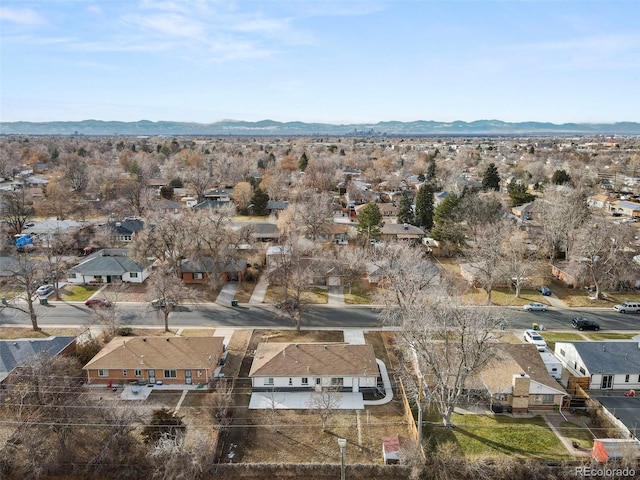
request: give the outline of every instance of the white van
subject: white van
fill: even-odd
[[[612,308],[617,311],[621,313],[640,313],[640,303],[636,302],[624,302],[624,303],[616,305]]]

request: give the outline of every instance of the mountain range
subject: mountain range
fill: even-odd
[[[620,122],[607,124],[597,123],[570,123],[558,124],[543,122],[522,122],[514,123],[492,120],[440,122],[436,121],[418,121],[408,122],[392,121],[358,124],[338,124],[291,122],[281,122],[270,120],[251,122],[232,120],[225,120],[208,124],[186,122],[160,121],[156,122],[144,120],[134,122],[83,120],[84,121],[20,122],[0,122],[0,135],[22,134],[31,135],[145,136],[158,135],[176,136],[183,135],[212,135],[301,136],[328,135],[339,136],[440,136],[461,135],[481,136],[508,135],[515,136],[532,135],[537,136],[548,135],[552,136],[583,135],[640,135],[640,122]]]

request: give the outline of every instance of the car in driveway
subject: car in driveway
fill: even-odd
[[[46,284],[48,285],[43,285],[39,287],[36,291],[36,294],[41,297],[45,297],[52,293],[54,290],[54,286],[52,285]]]
[[[547,286],[542,286],[540,290],[541,295],[545,296],[549,296],[552,294],[551,289]]]
[[[108,308],[112,307],[112,303],[108,300],[103,298],[97,298],[93,299],[88,299],[85,303],[85,305],[91,308]]]
[[[539,351],[544,351],[547,345],[545,340],[543,338],[537,331],[533,330],[525,330],[524,335],[524,340],[528,343],[535,345]]]
[[[548,310],[548,306],[544,304],[537,302],[533,302],[525,305],[521,308],[526,311],[546,311]]]
[[[576,317],[572,319],[571,324],[572,327],[581,331],[585,330],[589,330],[600,331],[600,325],[596,322],[583,317]]]

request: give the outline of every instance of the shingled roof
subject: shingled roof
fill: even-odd
[[[334,343],[260,343],[257,348],[249,376],[305,376],[378,376],[378,368],[372,345],[360,344]]]
[[[0,340],[0,381],[4,380],[12,370],[19,366],[26,364],[31,358],[41,353],[45,353],[52,356],[58,355],[66,348],[75,341],[76,337],[72,336],[53,336],[44,338]]]
[[[170,368],[175,369],[208,369],[219,360],[216,355],[222,351],[223,337],[116,337],[110,342],[90,361],[84,366],[84,370],[95,369],[108,369],[112,368],[133,369],[137,368],[160,369]]]
[[[579,341],[571,342],[582,359],[586,368],[590,374],[611,373],[634,373],[640,371],[640,343],[634,340],[628,341],[623,340],[621,341]]]

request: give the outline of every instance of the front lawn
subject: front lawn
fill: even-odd
[[[497,306],[521,306],[533,302],[538,302],[548,304],[547,299],[537,291],[532,289],[523,289],[519,298],[515,296],[515,291],[508,288],[497,288],[492,290],[491,299],[491,304]],[[462,298],[465,303],[476,305],[486,305],[486,292],[478,288],[472,288],[468,293],[464,294]]]
[[[539,332],[546,342],[549,349],[553,351],[555,350],[555,343],[559,341],[562,342],[580,341],[584,341],[585,337],[579,333],[574,333],[552,332],[542,331],[544,332]]]
[[[588,339],[597,341],[602,340],[630,340],[638,334],[636,333],[621,333],[606,332],[602,333],[586,333],[584,334]]]
[[[344,299],[346,304],[354,305],[363,304],[371,304],[373,301],[373,296],[377,288],[371,287],[367,287],[363,284],[361,280],[357,280],[352,283],[350,291],[348,287],[344,287]]]
[[[92,295],[99,290],[100,286],[86,285],[73,285],[67,284],[59,290],[60,294],[62,300],[67,301],[85,301]]]
[[[241,303],[247,303],[250,301],[251,297],[257,283],[251,282],[246,282],[246,281],[239,284],[235,294],[234,299]]]
[[[324,304],[328,303],[328,290],[321,288],[313,288],[303,292],[301,296],[301,302],[307,304]],[[265,294],[264,303],[276,303],[284,300],[284,292],[282,286],[274,286],[270,285],[267,289]],[[295,295],[293,290],[290,290],[289,297],[294,297]]]
[[[542,417],[538,416],[530,418],[516,418],[499,415],[494,416],[478,415],[461,415],[453,414],[452,421],[457,428],[446,430],[436,418],[434,423],[425,426],[425,438],[430,438],[432,445],[452,442],[456,444],[464,455],[471,457],[508,455],[524,458],[553,459],[563,459],[567,458],[566,450],[558,438],[548,426]],[[428,420],[435,420],[432,416]]]

